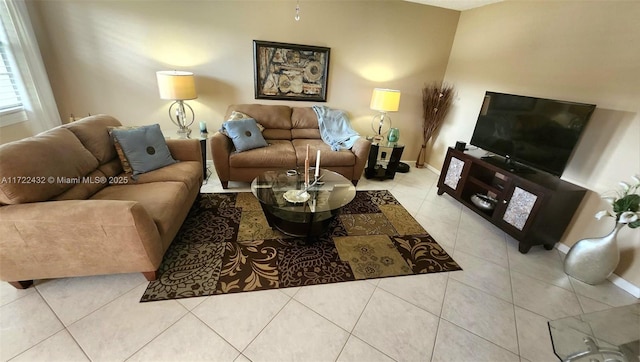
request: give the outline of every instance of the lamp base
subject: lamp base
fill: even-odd
[[[384,136],[380,135],[373,135],[375,136],[371,137],[372,141],[376,143],[380,143],[381,142],[385,139]]]
[[[192,108],[186,103],[181,100],[176,100],[169,108],[169,116],[173,124],[175,124],[179,128],[177,132],[180,138],[189,138],[192,130],[188,127],[193,124],[195,119],[195,115]],[[187,114],[190,113],[190,116]]]
[[[382,112],[373,117],[371,125],[372,129],[376,135],[384,137],[387,134],[391,127],[391,119],[386,113]]]
[[[177,134],[179,139],[186,139],[190,138],[191,130],[190,128],[185,128],[187,127],[178,129]]]

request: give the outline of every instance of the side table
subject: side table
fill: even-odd
[[[373,140],[370,149],[367,166],[365,169],[365,177],[368,179],[377,179],[382,180],[389,179],[393,179],[400,163],[400,159],[404,149],[404,145],[385,141],[387,140],[377,141]]]
[[[548,324],[555,355],[565,362],[580,361],[611,362],[615,361],[624,362],[636,362],[640,360],[640,303],[635,303],[627,306],[612,308],[601,311],[549,321]]]
[[[206,162],[207,158],[206,147],[208,138],[206,137],[202,137],[202,136],[198,139],[200,140],[202,159],[203,179],[204,183],[207,179],[207,171]]]

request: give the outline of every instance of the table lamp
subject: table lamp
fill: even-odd
[[[193,110],[184,100],[197,99],[193,73],[182,71],[158,71],[156,74],[161,99],[174,100],[169,109],[169,115],[172,122],[179,128],[177,132],[180,138],[189,138],[191,131],[189,127],[193,124],[195,117]],[[186,109],[192,114],[188,115]]]
[[[380,112],[372,118],[372,129],[376,134],[375,138],[384,139],[383,135],[387,133],[391,127],[391,119],[387,114],[387,112],[393,112],[398,111],[401,92],[398,90],[375,88],[373,92],[370,105],[370,109],[378,111]]]

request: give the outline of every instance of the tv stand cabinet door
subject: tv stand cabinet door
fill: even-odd
[[[516,186],[514,192],[501,219],[521,231],[523,230],[529,218],[537,200],[537,196]]]
[[[522,238],[526,237],[527,232],[535,220],[535,218],[545,198],[545,192],[536,188],[527,187],[514,182],[506,194],[507,195],[503,200],[503,207],[497,215],[501,223],[512,230],[512,234],[515,234]]]
[[[447,154],[438,183],[438,194],[441,195],[445,192],[455,197],[459,198],[462,192],[465,182],[466,177],[469,171],[472,162],[465,157],[464,154],[458,155],[454,154],[452,150],[450,149]]]

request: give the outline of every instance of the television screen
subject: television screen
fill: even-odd
[[[557,176],[561,176],[582,133],[596,106],[587,104],[491,92],[486,92],[485,96],[470,143],[489,152],[523,164],[552,174]]]

